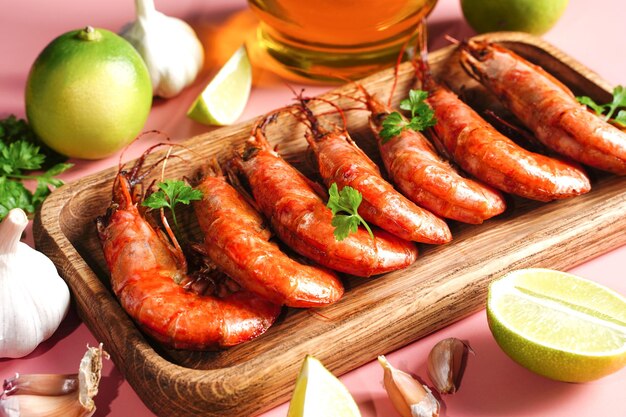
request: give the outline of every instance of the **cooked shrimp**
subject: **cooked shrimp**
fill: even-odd
[[[445,160],[439,155],[430,142],[422,133],[412,130],[404,130],[398,135],[384,142],[380,134],[383,128],[382,123],[393,110],[361,87],[365,97],[364,101],[371,113],[370,120],[370,128],[376,138],[382,159],[389,176],[398,188],[409,198],[417,204],[440,216],[467,223],[478,224],[503,212],[506,207],[504,199],[499,192],[486,185],[462,176]]]
[[[332,130],[327,130],[321,127],[317,119],[303,99],[300,107],[310,125],[311,130],[305,136],[316,158],[319,173],[328,187],[335,182],[340,189],[348,185],[360,192],[363,198],[359,210],[360,215],[366,220],[403,239],[426,243],[439,244],[449,242],[452,238],[449,228],[443,220],[418,206],[394,189],[392,185],[383,179],[377,166],[353,141],[346,130],[336,127]]]
[[[133,197],[133,179],[121,172],[115,180],[112,206],[106,216],[97,218],[97,229],[110,275],[112,289],[124,309],[145,332],[166,345],[173,348],[199,350],[236,345],[259,336],[269,328],[280,312],[281,307],[248,291],[237,291],[220,298],[189,292],[177,283],[189,280],[183,254],[153,228],[141,214]]]
[[[343,293],[342,283],[334,273],[320,267],[304,265],[290,258],[282,252],[276,244],[269,241],[271,235],[262,218],[232,186],[228,184],[224,177],[210,172],[196,188],[203,192],[203,199],[194,203],[194,208],[205,240],[205,251],[215,265],[245,288],[275,303],[282,304],[292,307],[316,307],[330,304],[340,299]]]
[[[423,52],[421,61],[415,66],[420,85],[430,94],[426,101],[434,111],[437,122],[432,129],[433,137],[451,158],[465,171],[488,184],[500,190],[538,201],[548,201],[576,196],[588,192],[590,188],[590,182],[583,170],[570,163],[526,150],[499,132],[482,118],[448,88],[434,80]],[[526,111],[532,111],[532,105]]]
[[[483,41],[469,41],[461,45],[461,63],[468,73],[479,81],[496,95],[509,110],[536,135],[537,139],[551,149],[574,160],[599,169],[622,175],[626,174],[626,132],[622,131],[586,109],[584,105],[579,104],[570,90],[543,69],[531,63],[504,47]]]
[[[230,164],[230,169],[243,175],[247,181],[260,211],[270,220],[276,235],[292,249],[320,264],[335,270],[359,276],[368,276],[380,274],[405,267],[414,262],[417,256],[417,249],[413,243],[398,238],[382,230],[375,230],[375,240],[364,230],[360,228],[343,240],[338,241],[333,234],[332,213],[319,195],[315,192],[306,178],[271,149],[264,135],[261,127],[257,126],[243,153],[234,157]]]
[[[438,122],[433,128],[434,133],[447,152],[465,171],[500,190],[538,201],[548,201],[576,196],[588,192],[590,188],[590,182],[584,172],[573,164],[528,151],[500,133],[483,119],[470,107],[463,102],[451,91],[444,86],[429,87],[430,95],[426,101],[434,109]]]

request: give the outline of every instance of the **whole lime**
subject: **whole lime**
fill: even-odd
[[[461,0],[462,11],[470,26],[479,33],[494,31],[520,31],[538,35],[542,35],[554,26],[563,13],[568,3],[568,0],[490,0]]]
[[[43,142],[56,151],[67,156],[88,159],[98,159],[113,154],[134,139],[144,126],[152,105],[152,92],[150,76],[142,59],[130,43],[110,31],[88,27],[82,30],[70,31],[53,40],[39,55],[32,66],[27,80],[25,100],[27,118],[33,129]]]

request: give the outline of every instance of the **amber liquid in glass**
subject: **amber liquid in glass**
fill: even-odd
[[[421,21],[434,7],[437,0],[249,0],[252,9],[261,20],[257,35],[259,45],[269,58],[271,68],[285,77],[296,78],[301,77],[326,81],[339,81],[341,77],[356,79],[389,65],[395,61],[402,46],[415,32]]]

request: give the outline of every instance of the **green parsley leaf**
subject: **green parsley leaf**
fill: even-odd
[[[360,192],[349,186],[344,186],[340,192],[336,183],[332,183],[329,189],[329,198],[327,206],[332,212],[333,216],[331,223],[335,228],[334,233],[335,238],[339,241],[343,240],[351,233],[356,233],[358,229],[358,225],[361,224],[366,228],[373,240],[374,236],[369,226],[365,221],[358,213],[358,208],[362,201],[362,196]],[[337,214],[344,212],[348,214]]]
[[[409,92],[409,98],[401,101],[400,106],[401,110],[411,111],[411,117],[415,116],[415,109],[422,105],[427,105],[423,102],[428,96],[428,92],[421,90],[415,90],[411,89]]]
[[[45,156],[39,153],[39,147],[29,142],[18,140],[0,148],[0,168],[5,175],[20,175],[27,170],[36,170],[40,169],[45,158]]]
[[[37,143],[38,140],[35,134],[25,120],[16,118],[13,114],[0,121],[0,138],[4,144],[10,144],[17,141],[26,141],[32,143]]]
[[[350,215],[346,215],[336,214],[332,219],[331,224],[335,227],[334,234],[335,238],[339,241],[344,239],[351,233],[356,233],[360,222],[358,218],[354,216]]]
[[[52,178],[52,177],[60,174],[73,166],[73,164],[69,163],[57,163],[48,169],[43,175],[44,177],[49,178],[51,183],[53,183],[53,181],[60,181],[57,179]]]
[[[383,140],[382,141],[383,144],[390,140],[392,138],[400,134],[405,128],[408,124],[407,122],[401,114],[397,112],[392,112],[382,121],[382,125],[383,129],[381,130],[380,135]]]
[[[575,97],[580,103],[586,105],[596,112],[600,116],[604,116],[604,120],[606,121],[610,120],[617,109],[622,107],[626,108],[626,87],[620,85],[613,88],[613,98],[611,103],[603,104],[601,105],[594,102],[590,97],[584,96]],[[625,116],[622,109],[614,120],[621,125],[625,125],[624,121],[626,118],[626,114]],[[619,116],[621,112],[623,116]]]
[[[170,208],[175,227],[179,231],[175,210],[175,207],[178,203],[188,205],[191,201],[202,199],[203,195],[201,191],[194,189],[181,180],[174,180],[168,179],[157,184],[158,190],[147,197],[141,204],[152,209]]]
[[[434,116],[434,110],[429,106],[424,103],[416,109],[416,116],[411,119],[408,126],[411,130],[421,131],[436,124],[436,119]]]
[[[73,164],[63,163],[57,163],[42,174],[40,171],[50,166],[46,161],[47,155],[59,160],[59,155],[48,150],[40,145],[36,136],[26,121],[12,115],[0,121],[0,220],[4,218],[10,209],[21,208],[29,214],[33,213],[50,193],[52,188],[56,188],[64,184],[61,180],[53,177],[70,168]],[[33,194],[23,185],[22,180],[34,180],[38,184]]]
[[[626,107],[626,87],[619,85],[614,88],[613,93],[614,98],[613,100],[613,104],[615,104],[615,107]]]
[[[408,98],[401,101],[400,108],[411,112],[411,117],[408,122],[400,113],[396,112],[391,113],[383,120],[382,124],[383,128],[380,133],[383,144],[399,134],[404,130],[409,129],[417,131],[421,131],[436,124],[436,120],[433,109],[424,101],[428,96],[428,92],[421,90],[410,90]]]
[[[4,176],[0,176],[0,219],[3,219],[12,208],[20,208],[29,213],[33,213],[35,211],[35,207],[33,203],[32,195],[24,186],[21,182],[8,179]]]
[[[613,120],[615,122],[621,125],[622,126],[626,127],[626,110],[620,110],[617,115]]]
[[[605,120],[609,120],[613,115],[616,109],[620,107],[626,107],[626,88],[620,85],[614,88],[613,93],[613,101],[608,105],[609,109],[607,115],[605,116]]]
[[[50,193],[50,187],[57,188],[63,185],[63,181],[53,177],[72,167],[74,164],[66,163],[58,163],[39,176],[35,178],[37,182],[37,187],[33,195],[33,204],[39,206]]]
[[[597,104],[594,100],[587,96],[578,96],[576,98],[579,103],[586,105],[592,109],[599,115],[603,114],[604,111],[606,106]]]

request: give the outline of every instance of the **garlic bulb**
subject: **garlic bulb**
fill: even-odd
[[[169,98],[176,95],[195,80],[203,64],[204,54],[202,45],[192,28],[185,22],[179,19],[165,15],[155,9],[154,0],[135,0],[137,20],[123,28],[120,35],[130,42],[142,57],[150,73],[154,95]]]
[[[50,337],[58,327],[68,310],[70,298],[68,287],[58,274],[52,261],[44,255],[19,240],[28,222],[26,215],[22,209],[12,209],[0,225],[0,358],[15,358],[22,357],[30,353],[43,341]]]

